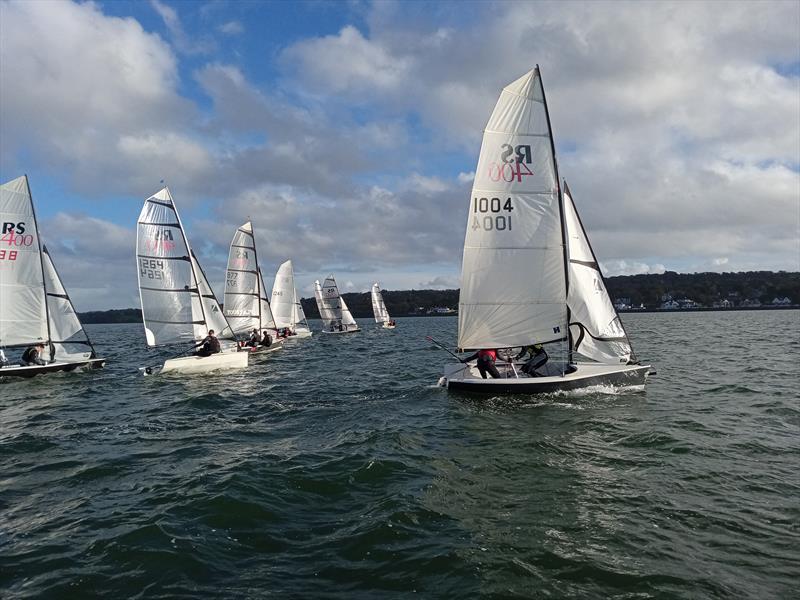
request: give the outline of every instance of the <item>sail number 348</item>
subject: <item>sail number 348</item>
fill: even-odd
[[[499,231],[512,230],[512,218],[511,213],[514,209],[511,198],[508,198],[504,201],[497,197],[488,198],[484,197],[474,197],[472,203],[473,213],[471,227],[472,231],[480,229],[487,231]]]

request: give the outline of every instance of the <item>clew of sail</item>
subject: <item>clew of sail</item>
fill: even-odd
[[[543,88],[538,67],[504,88],[485,129],[469,207],[461,276],[458,346],[463,349],[511,347],[566,339],[567,334],[566,275],[557,170]]]
[[[44,292],[44,274],[40,239],[27,177],[22,176],[0,186],[0,222],[3,226],[0,241],[0,346],[24,346],[39,342],[46,342],[50,337],[48,329],[48,308]]]
[[[73,305],[61,281],[47,248],[44,245],[42,254],[44,271],[44,278],[50,324],[50,334],[54,360],[62,362],[81,362],[93,357],[93,347],[79,320]]]
[[[237,229],[231,242],[226,273],[226,284],[224,296],[224,314],[236,335],[241,338],[246,337],[255,328],[260,328],[260,300],[258,266],[256,246],[251,223],[247,222]]]
[[[381,290],[378,283],[374,283],[371,289],[371,297],[374,316],[376,323],[386,323],[390,321],[390,319],[388,311],[383,300]]]
[[[564,187],[564,214],[568,236],[569,254],[569,291],[567,300],[570,310],[570,327],[573,350],[589,358],[602,363],[613,364],[625,364],[633,360],[633,354],[630,342],[620,319],[612,303],[606,288],[601,271],[569,190],[565,182]]]

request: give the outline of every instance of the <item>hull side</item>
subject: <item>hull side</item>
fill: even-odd
[[[206,357],[190,356],[166,360],[160,373],[202,373],[220,370],[245,368],[248,364],[249,352],[231,352],[216,354]]]
[[[89,369],[102,368],[105,363],[105,359],[89,359],[84,361],[70,362],[57,362],[44,365],[35,365],[29,366],[13,365],[0,368],[0,377],[32,377],[36,375],[58,372],[67,372],[79,369]]]
[[[456,368],[446,380],[447,388],[455,391],[495,395],[508,394],[542,394],[575,390],[597,386],[608,386],[618,388],[644,386],[651,367],[646,365],[618,366],[596,365],[578,362],[578,371],[561,377],[531,377],[499,379],[483,379],[475,375],[472,369]]]

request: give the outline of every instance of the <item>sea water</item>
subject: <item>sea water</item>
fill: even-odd
[[[384,330],[363,319],[361,333],[288,341],[284,349],[253,361],[247,370],[194,377],[142,376],[137,367],[158,364],[174,350],[146,351],[141,325],[95,325],[87,329],[109,365],[103,370],[0,383],[0,597],[7,598],[477,598],[795,598],[800,574],[800,311],[623,314],[637,354],[659,371],[642,391],[598,390],[574,394],[487,398],[456,395],[435,386],[448,355],[425,341],[426,334],[454,346],[456,318],[399,318],[397,330]]]

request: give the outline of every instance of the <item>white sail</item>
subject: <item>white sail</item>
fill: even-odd
[[[332,275],[324,280],[323,285],[320,285],[319,280],[315,281],[315,295],[321,318],[326,329],[339,326],[342,322],[342,310],[339,292]]]
[[[272,309],[269,299],[266,294],[266,287],[263,280],[263,275],[260,268],[258,269],[259,285],[260,317],[259,329],[262,331],[265,329],[269,329],[277,331],[278,327]]]
[[[459,308],[459,347],[465,349],[509,347],[566,339],[567,334],[566,279],[563,235],[559,203],[558,177],[543,89],[538,67],[504,88],[485,130],[469,207],[462,266]]]
[[[48,307],[51,343],[53,350],[53,360],[60,362],[82,362],[93,357],[93,348],[89,339],[82,326],[65,288],[62,283],[47,249],[44,245],[42,254],[44,271],[44,278]]]
[[[294,304],[294,314],[293,318],[295,325],[294,332],[310,332],[310,328],[299,298],[298,299],[296,288],[293,290]]]
[[[234,337],[232,331],[220,309],[212,290],[190,249],[169,189],[165,188],[146,200],[139,216],[137,228],[137,249],[138,277],[143,319],[147,344],[151,346],[199,341],[205,337],[210,328],[222,339]]]
[[[293,267],[290,259],[281,264],[276,274],[272,290],[272,305],[273,313],[277,327],[282,328],[287,327],[293,329],[297,321],[294,319],[295,315],[295,293]]]
[[[386,323],[390,321],[390,319],[388,311],[383,300],[381,290],[378,283],[374,283],[371,289],[371,297],[374,316],[376,323]]]
[[[357,329],[358,327],[357,323],[351,313],[350,310],[345,301],[344,298],[340,298],[341,307],[342,315],[342,323],[345,329]]]
[[[259,277],[258,272],[257,252],[251,223],[247,222],[237,229],[231,242],[226,273],[226,286],[224,296],[224,314],[237,336],[241,338],[247,337],[253,329],[260,329],[261,322]]]
[[[602,274],[570,193],[565,182],[564,191],[564,214],[568,236],[569,252],[569,289],[567,300],[570,311],[570,327],[573,350],[587,357],[602,363],[613,364],[625,364],[632,360],[632,351],[630,343],[621,321],[612,303],[604,283]]]
[[[44,290],[44,278],[40,239],[27,177],[22,176],[0,186],[0,295],[0,346],[26,346],[39,342],[46,343],[50,337],[48,329],[48,310]]]

